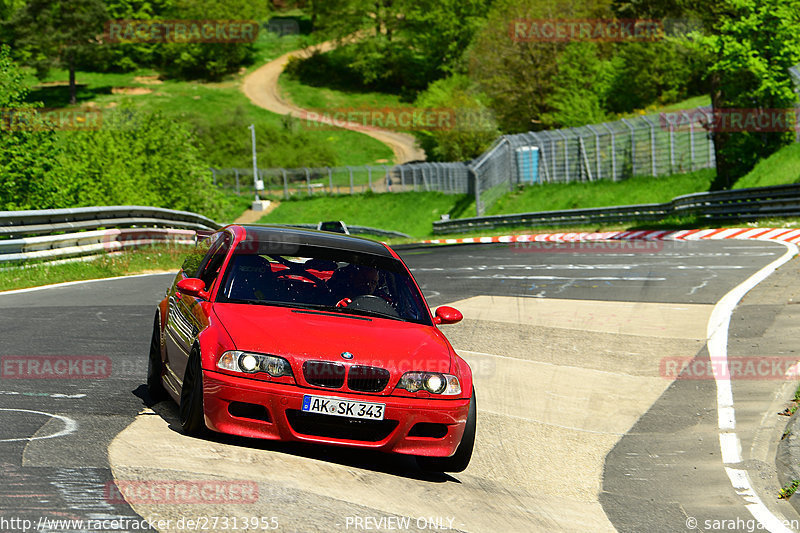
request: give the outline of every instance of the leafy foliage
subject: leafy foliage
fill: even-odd
[[[466,75],[454,75],[431,84],[417,99],[416,107],[443,110],[451,114],[453,127],[439,130],[416,132],[429,160],[440,161],[460,161],[471,160],[484,152],[499,135],[499,130],[492,114],[485,104],[486,97],[480,93]]]
[[[704,35],[696,34],[696,47],[706,53],[710,61],[709,75],[713,108],[717,110],[737,109],[757,111],[784,110],[790,113],[797,99],[788,69],[800,61],[800,39],[797,30],[800,25],[800,0],[728,0],[714,5],[716,10],[725,9],[714,19],[708,21],[708,33]],[[717,178],[711,187],[715,189],[728,188],[740,177],[746,174],[757,162],[793,140],[795,131],[776,132],[741,131],[734,132],[720,130],[714,133],[717,168]]]

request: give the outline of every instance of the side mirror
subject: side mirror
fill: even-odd
[[[463,316],[461,312],[454,308],[447,306],[441,306],[435,310],[434,322],[437,324],[453,324],[462,320]]]
[[[187,278],[179,281],[177,284],[177,290],[181,293],[189,296],[207,299],[209,294],[205,292],[205,284],[201,279],[195,278]]]

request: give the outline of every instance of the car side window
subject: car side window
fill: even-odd
[[[223,263],[230,249],[231,239],[229,234],[225,233],[210,249],[205,262],[197,276],[204,282],[206,292],[210,289],[220,272]]]
[[[198,241],[194,249],[186,257],[182,265],[182,269],[186,276],[192,278],[197,277],[205,258],[209,255],[209,251],[219,240],[219,235],[214,235]]]

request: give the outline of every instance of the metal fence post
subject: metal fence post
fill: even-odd
[[[235,168],[235,190],[237,195],[241,194],[240,193],[240,189],[239,170]]]
[[[602,179],[601,167],[600,158],[600,153],[599,136],[597,131],[590,125],[585,126],[591,131],[595,138],[595,162],[596,170],[595,175],[598,180]]]
[[[636,149],[635,134],[635,130],[631,124],[624,118],[620,120],[630,129],[631,137],[631,176],[636,176]]]
[[[650,137],[651,159],[651,174],[654,178],[658,175],[657,168],[656,154],[655,137],[655,125],[645,116],[640,117],[648,124],[650,131]]]
[[[354,194],[354,182],[353,171],[352,167],[348,166],[346,167],[349,171],[350,191],[350,195]]]
[[[329,184],[329,195],[333,194],[333,182],[332,171],[331,167],[326,167],[328,172]]]
[[[401,184],[401,190],[405,191],[405,184],[404,167],[401,165],[399,165]]]
[[[468,172],[470,176],[473,180],[474,186],[474,190],[476,209],[476,216],[482,216],[484,210],[483,209],[481,204],[480,191],[480,184],[478,174],[475,170],[468,166]]]
[[[570,182],[569,174],[568,147],[568,140],[566,136],[561,129],[555,131],[562,137],[564,144],[564,170],[565,182],[568,183]]]
[[[215,187],[216,185],[216,171],[212,166],[210,169],[212,172],[212,182]]]
[[[611,160],[611,173],[612,181],[617,181],[616,164],[616,157],[615,136],[614,132],[607,123],[601,124],[609,131],[611,144],[610,150]]]
[[[372,167],[369,165],[366,166],[368,173],[368,187],[371,192],[373,191],[372,180]]]
[[[690,160],[690,170],[693,171],[694,169],[695,152],[694,141],[694,127],[693,122],[689,116],[685,112],[681,112],[681,115],[687,118],[687,121],[689,125],[689,138]]]
[[[282,178],[283,176],[284,194],[284,198],[287,199],[289,198],[288,183],[287,173],[285,169],[281,168]]]
[[[307,167],[303,167],[303,169],[305,173],[307,188],[307,193],[310,197],[312,195],[312,191],[310,181],[310,172],[308,168]]]

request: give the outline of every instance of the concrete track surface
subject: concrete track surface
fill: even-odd
[[[171,280],[167,274],[0,295],[0,356],[83,355],[107,357],[113,371],[98,379],[16,379],[4,372],[0,385],[0,417],[0,458],[7,482],[0,487],[0,513],[4,517],[145,517],[160,531],[189,531],[188,519],[213,531],[246,530],[244,517],[280,531],[466,531],[470,532],[589,531],[687,531],[688,517],[698,519],[698,530],[721,530],[705,520],[733,520],[725,531],[746,531],[752,516],[727,476],[720,458],[714,379],[675,380],[664,361],[706,359],[706,325],[714,305],[729,290],[784,253],[784,246],[763,242],[665,242],[660,249],[639,253],[600,248],[524,253],[505,245],[473,245],[405,250],[403,254],[433,306],[452,304],[465,314],[463,323],[442,328],[456,349],[473,367],[478,398],[478,436],[472,463],[463,474],[434,475],[419,471],[412,459],[336,448],[265,442],[217,435],[201,440],[180,433],[175,404],[150,404],[143,388],[153,307]],[[776,414],[793,394],[793,384],[783,374],[733,382],[743,463],[770,512],[780,519],[800,519],[789,505],[778,501],[773,451],[786,420]],[[732,315],[729,349],[731,357],[768,356],[797,358],[797,263],[794,259],[752,291]],[[109,480],[150,486],[211,481],[220,486],[246,487],[250,496],[194,503],[158,503],[142,497],[121,501],[108,495]],[[62,417],[75,422],[72,431],[58,436],[68,425]]]

